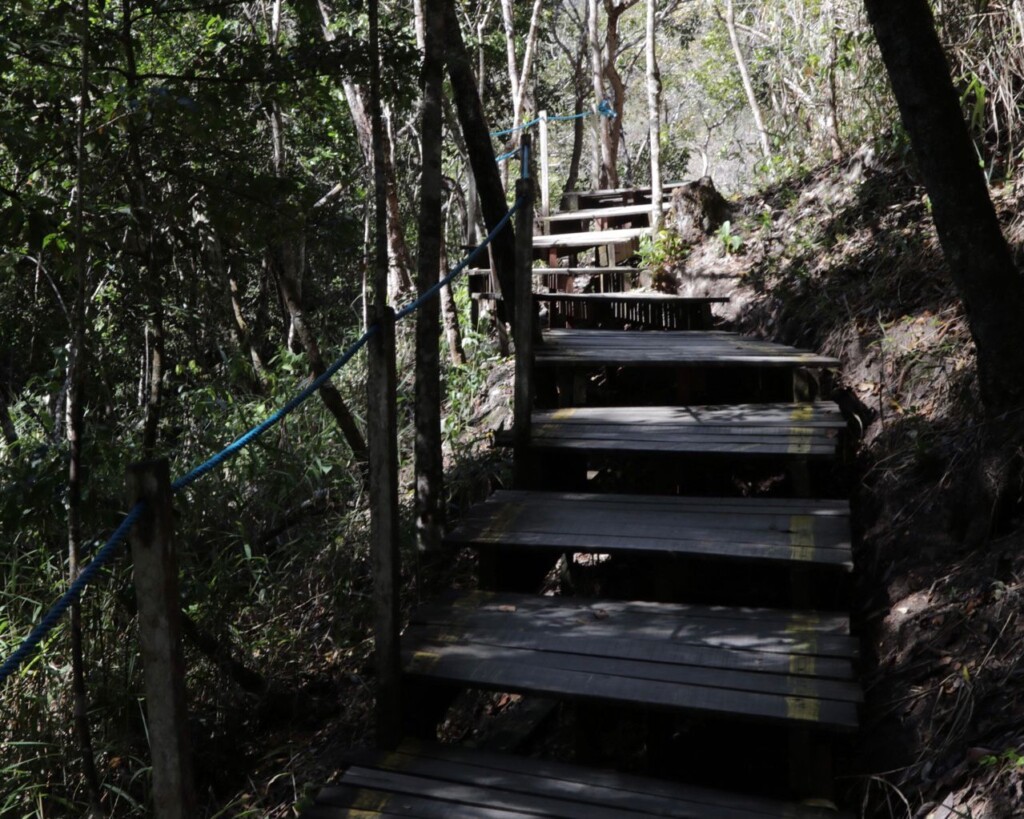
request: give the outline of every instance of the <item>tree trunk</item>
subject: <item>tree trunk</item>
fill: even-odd
[[[879,44],[905,128],[908,132],[929,198],[938,235],[953,278],[963,302],[977,351],[979,387],[986,411],[993,416],[1024,405],[1024,284],[1003,236],[960,107],[927,0],[866,0],[865,4]]]
[[[765,128],[759,103],[756,97],[745,59],[739,43],[735,21],[735,16],[733,0],[725,0],[725,11],[724,20],[741,78],[743,88],[748,102],[758,135],[762,155],[766,160],[770,157],[771,151],[767,132]]]
[[[459,366],[466,364],[466,358],[463,346],[457,306],[455,302],[452,286],[448,285],[441,290],[441,309],[444,328],[451,364]],[[442,236],[439,272],[441,276],[447,275],[447,264],[443,231]]]
[[[18,443],[19,437],[13,421],[11,417],[8,404],[2,388],[0,388],[0,430],[8,447],[13,447]]]
[[[440,322],[440,299],[434,297],[425,302],[416,313],[415,421],[416,543],[421,551],[436,550],[440,545],[443,523],[443,464],[441,438],[441,401],[439,344]],[[425,0],[425,43],[421,85],[422,93],[421,129],[422,159],[418,229],[419,251],[417,266],[417,288],[421,296],[437,283],[441,264],[442,210],[442,157],[444,53],[444,0]]]
[[[145,398],[145,413],[142,442],[143,460],[153,459],[158,439],[158,431],[161,414],[164,365],[164,333],[163,284],[164,272],[160,253],[156,246],[156,231],[148,194],[142,158],[141,137],[137,118],[129,117],[126,122],[131,173],[127,183],[138,246],[141,250],[144,277],[140,277],[140,285],[146,294],[148,305],[147,324],[145,328],[147,356],[146,371],[147,394]],[[140,94],[140,83],[138,77],[132,28],[133,12],[131,0],[123,0],[122,27],[121,37],[125,60],[125,80],[130,93],[137,99]]]
[[[269,259],[271,270],[275,273],[283,302],[288,313],[296,338],[304,352],[309,363],[312,377],[318,378],[327,368],[316,338],[306,322],[299,295],[291,271],[295,265],[295,260],[290,254],[283,259],[271,252]],[[368,458],[367,445],[356,421],[336,386],[329,381],[318,390],[322,401],[335,419],[342,434],[358,462],[364,465]],[[278,246],[277,251],[284,249],[287,255],[289,249]]]
[[[652,198],[651,227],[655,233],[662,227],[662,205],[663,197],[660,166],[661,84],[656,55],[656,30],[655,26],[656,8],[656,0],[647,0],[646,35],[646,55],[648,106],[650,149],[650,170]]]
[[[493,230],[508,211],[500,178],[470,59],[464,43],[452,0],[445,0],[445,34],[448,70],[461,127],[466,141],[469,158],[476,182],[487,230]],[[514,232],[510,222],[495,238],[492,244],[494,263],[503,297],[505,320],[514,325],[515,259]]]
[[[412,290],[410,256],[403,232],[396,172],[390,158],[392,153],[391,141],[385,127],[381,135],[383,170],[385,182],[385,202],[387,210],[386,236],[389,264],[389,292],[393,301],[400,293]],[[371,122],[367,110],[366,92],[364,88],[351,82],[345,81],[343,87],[367,166],[373,166],[373,139]]]
[[[604,52],[604,61],[603,72],[612,90],[612,106],[615,116],[611,118],[601,116],[601,128],[606,135],[608,155],[607,161],[611,171],[609,177],[609,187],[615,188],[619,186],[618,159],[621,139],[625,97],[625,85],[617,69],[617,60],[619,48],[618,23],[623,13],[635,5],[640,0],[604,0],[607,19]]]
[[[68,362],[66,410],[66,433],[69,446],[67,494],[66,500],[68,547],[68,585],[78,579],[82,533],[82,458],[84,417],[83,394],[87,320],[86,307],[88,264],[84,215],[84,198],[86,183],[86,156],[85,133],[86,111],[89,105],[90,2],[84,0],[81,10],[81,54],[80,85],[76,129],[76,177],[74,210],[76,292],[71,316],[72,334]],[[70,642],[72,669],[73,718],[91,815],[100,816],[100,786],[91,739],[87,692],[85,682],[81,603],[77,601],[70,608]]]
[[[593,118],[595,141],[595,153],[594,184],[598,189],[614,188],[618,185],[617,172],[613,158],[611,142],[612,134],[608,120],[600,115]],[[588,0],[588,18],[589,46],[591,57],[592,80],[596,107],[605,99],[604,82],[604,63],[599,36],[599,9],[598,0]]]

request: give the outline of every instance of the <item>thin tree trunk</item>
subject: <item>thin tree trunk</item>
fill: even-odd
[[[646,58],[650,151],[650,170],[652,197],[651,225],[653,232],[660,230],[662,223],[662,202],[663,198],[660,163],[661,93],[661,84],[657,61],[656,46],[656,0],[647,0],[646,35]]]
[[[739,43],[736,27],[733,0],[725,0],[725,11],[724,20],[741,78],[743,88],[748,102],[758,135],[762,156],[766,159],[770,158],[771,151],[767,132],[765,128],[760,107],[754,91],[744,56]]]
[[[451,82],[460,124],[466,141],[469,158],[473,171],[487,228],[493,230],[508,211],[500,178],[470,59],[464,43],[452,0],[445,0],[445,36],[447,51],[448,74]],[[514,326],[515,258],[514,232],[510,224],[495,237],[492,246],[494,263],[502,293],[506,320]]]
[[[393,300],[401,293],[412,289],[410,273],[411,265],[410,256],[403,232],[396,173],[390,158],[393,151],[386,127],[381,137],[383,154],[385,183],[385,202],[387,210],[386,240],[388,244],[389,268],[389,290]],[[345,80],[343,87],[367,166],[373,166],[373,138],[365,91],[363,87]]]
[[[270,267],[276,275],[281,295],[297,339],[307,358],[313,378],[319,377],[327,368],[316,338],[307,324],[299,295],[289,271],[295,267],[294,259],[272,257],[270,261]],[[329,381],[318,390],[322,401],[335,419],[357,462],[366,463],[368,456],[367,445],[356,421],[336,386]]]
[[[241,297],[241,290],[237,276],[233,273],[230,263],[224,259],[223,246],[218,234],[214,232],[211,238],[207,253],[213,267],[226,287],[232,321],[232,331],[240,352],[248,356],[252,367],[252,387],[255,392],[261,392],[264,386],[265,366],[253,340],[253,334],[244,314]]]
[[[74,205],[76,290],[72,315],[72,337],[68,365],[66,409],[66,431],[69,447],[69,465],[67,491],[68,579],[69,584],[78,579],[82,533],[81,506],[82,495],[83,403],[84,370],[86,351],[86,302],[88,267],[84,217],[84,201],[86,178],[85,116],[89,103],[89,51],[90,3],[83,0],[81,10],[81,66],[79,100],[76,128],[76,185]],[[100,816],[100,784],[93,751],[88,716],[88,701],[85,681],[82,618],[80,603],[76,601],[70,608],[70,635],[72,667],[73,719],[77,736],[83,776],[92,815]]]
[[[289,341],[294,340],[305,353],[313,378],[319,377],[328,369],[315,336],[306,321],[302,303],[301,279],[305,267],[304,226],[301,222],[292,226],[287,236],[281,238],[267,251],[268,266],[275,275],[283,305],[290,320]],[[320,397],[335,419],[342,434],[358,462],[364,465],[368,460],[368,450],[366,442],[346,403],[333,383],[328,382],[319,388]],[[272,148],[275,176],[284,176],[286,150],[278,101],[272,100]],[[277,42],[277,30],[271,30],[271,42]],[[282,0],[274,0],[278,5]]]
[[[524,120],[524,111],[527,100],[530,96],[531,83],[530,78],[538,33],[542,0],[535,0],[531,14],[531,18],[524,50],[523,62],[520,74],[518,93],[515,97],[515,103],[513,121],[514,127],[518,127]]]
[[[18,443],[19,439],[16,428],[11,417],[8,403],[2,389],[0,389],[0,430],[8,447],[13,447]]]
[[[949,66],[936,32],[928,0],[866,0],[865,4],[929,198],[938,235],[954,281],[962,299],[977,352],[979,387],[986,411],[993,416],[1024,405],[1024,283],[1001,231],[950,76]]]
[[[148,315],[145,329],[147,358],[146,373],[147,394],[145,398],[145,415],[142,440],[142,454],[144,459],[152,459],[156,449],[162,405],[162,392],[164,368],[164,345],[163,266],[157,262],[159,254],[155,246],[155,227],[146,188],[146,178],[142,160],[141,138],[136,118],[129,117],[126,121],[131,175],[127,185],[133,214],[138,246],[142,249],[142,268],[146,275],[139,280],[148,301]],[[132,30],[133,6],[131,0],[123,0],[121,43],[125,59],[125,81],[130,93],[137,98],[140,89],[135,52],[134,35]]]
[[[612,89],[612,107],[615,114],[614,118],[601,117],[602,129],[606,136],[608,154],[607,161],[611,172],[609,176],[609,186],[614,188],[619,186],[618,157],[621,141],[625,99],[625,85],[617,68],[619,45],[618,25],[622,14],[635,5],[640,0],[604,0],[607,20],[604,50],[604,75]]]
[[[441,404],[439,348],[440,314],[439,298],[431,298],[416,312],[415,423],[416,542],[421,551],[436,550],[440,545],[443,523],[443,464],[441,440]],[[442,156],[444,53],[444,0],[425,0],[425,27],[421,118],[422,162],[418,227],[419,249],[417,272],[417,287],[421,296],[437,283],[441,261],[442,211]]]
[[[594,116],[593,121],[595,144],[595,155],[594,184],[600,189],[617,187],[617,172],[612,157],[610,124],[603,116]],[[588,26],[593,88],[596,107],[605,99],[604,82],[604,64],[599,36],[599,9],[598,0],[588,0]]]
[[[511,93],[513,101],[518,100],[520,94],[518,68],[515,47],[514,21],[512,0],[501,0],[502,17],[506,43],[507,69],[510,83]]]
[[[441,304],[442,320],[449,353],[449,358],[452,364],[457,366],[466,365],[466,358],[462,342],[462,337],[458,311],[451,285],[445,285],[441,291]],[[448,274],[444,235],[442,231],[441,244],[441,253],[439,273],[442,277]]]

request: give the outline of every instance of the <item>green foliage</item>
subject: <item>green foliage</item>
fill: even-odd
[[[744,243],[743,237],[733,232],[732,225],[730,220],[726,220],[721,224],[716,233],[716,237],[720,241],[724,254],[728,256],[738,253],[742,250]]]

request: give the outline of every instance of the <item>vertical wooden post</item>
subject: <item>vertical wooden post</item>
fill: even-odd
[[[541,110],[539,114],[540,158],[540,181],[541,217],[550,217],[549,165],[548,144],[548,118],[546,110]],[[542,228],[544,234],[550,233],[550,224],[545,221]]]
[[[534,395],[533,362],[535,323],[535,311],[532,288],[533,236],[533,179],[529,177],[517,180],[516,197],[521,203],[516,216],[516,250],[515,370],[513,448],[513,483],[518,488],[522,488],[529,483],[530,464],[530,426]],[[529,135],[524,135],[525,156],[529,155]]]
[[[399,540],[397,421],[396,398],[397,381],[395,351],[395,315],[392,308],[374,305],[372,319],[378,326],[368,345],[368,421],[367,426],[370,462],[371,539],[375,610],[374,625],[377,680],[376,725],[378,746],[384,749],[394,748],[401,739],[401,719],[399,589],[400,565]]]
[[[196,814],[191,758],[188,738],[183,656],[180,638],[180,610],[177,561],[173,540],[172,494],[167,460],[136,463],[128,467],[126,479],[130,503],[145,502],[145,508],[130,537],[141,649],[143,658],[149,740],[151,748],[154,814],[158,819],[189,819]]]

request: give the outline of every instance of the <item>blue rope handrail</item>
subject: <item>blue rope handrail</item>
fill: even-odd
[[[89,563],[0,668],[0,687],[8,680],[35,651],[56,626],[63,615],[79,598],[85,589],[98,573],[115,555],[116,549],[126,538],[144,510],[145,504],[140,501],[132,507],[114,532]],[[375,323],[316,379],[278,410],[217,453],[170,484],[174,493],[185,488],[243,449],[300,406],[348,363],[379,329],[379,324]],[[506,226],[522,204],[522,199],[518,199],[479,246],[472,251],[443,278],[413,301],[396,312],[396,322],[414,313],[450,283],[477,258]],[[528,161],[523,161],[523,177],[528,176]]]
[[[596,114],[611,119],[616,118],[616,114],[609,100],[605,99],[601,101],[596,110],[587,111],[571,115],[556,115],[547,117],[547,122],[557,122],[570,121],[585,118]],[[490,136],[495,137],[507,136],[530,128],[540,123],[542,119],[538,117],[515,127],[490,132]],[[500,161],[514,154],[514,151],[497,159]]]

